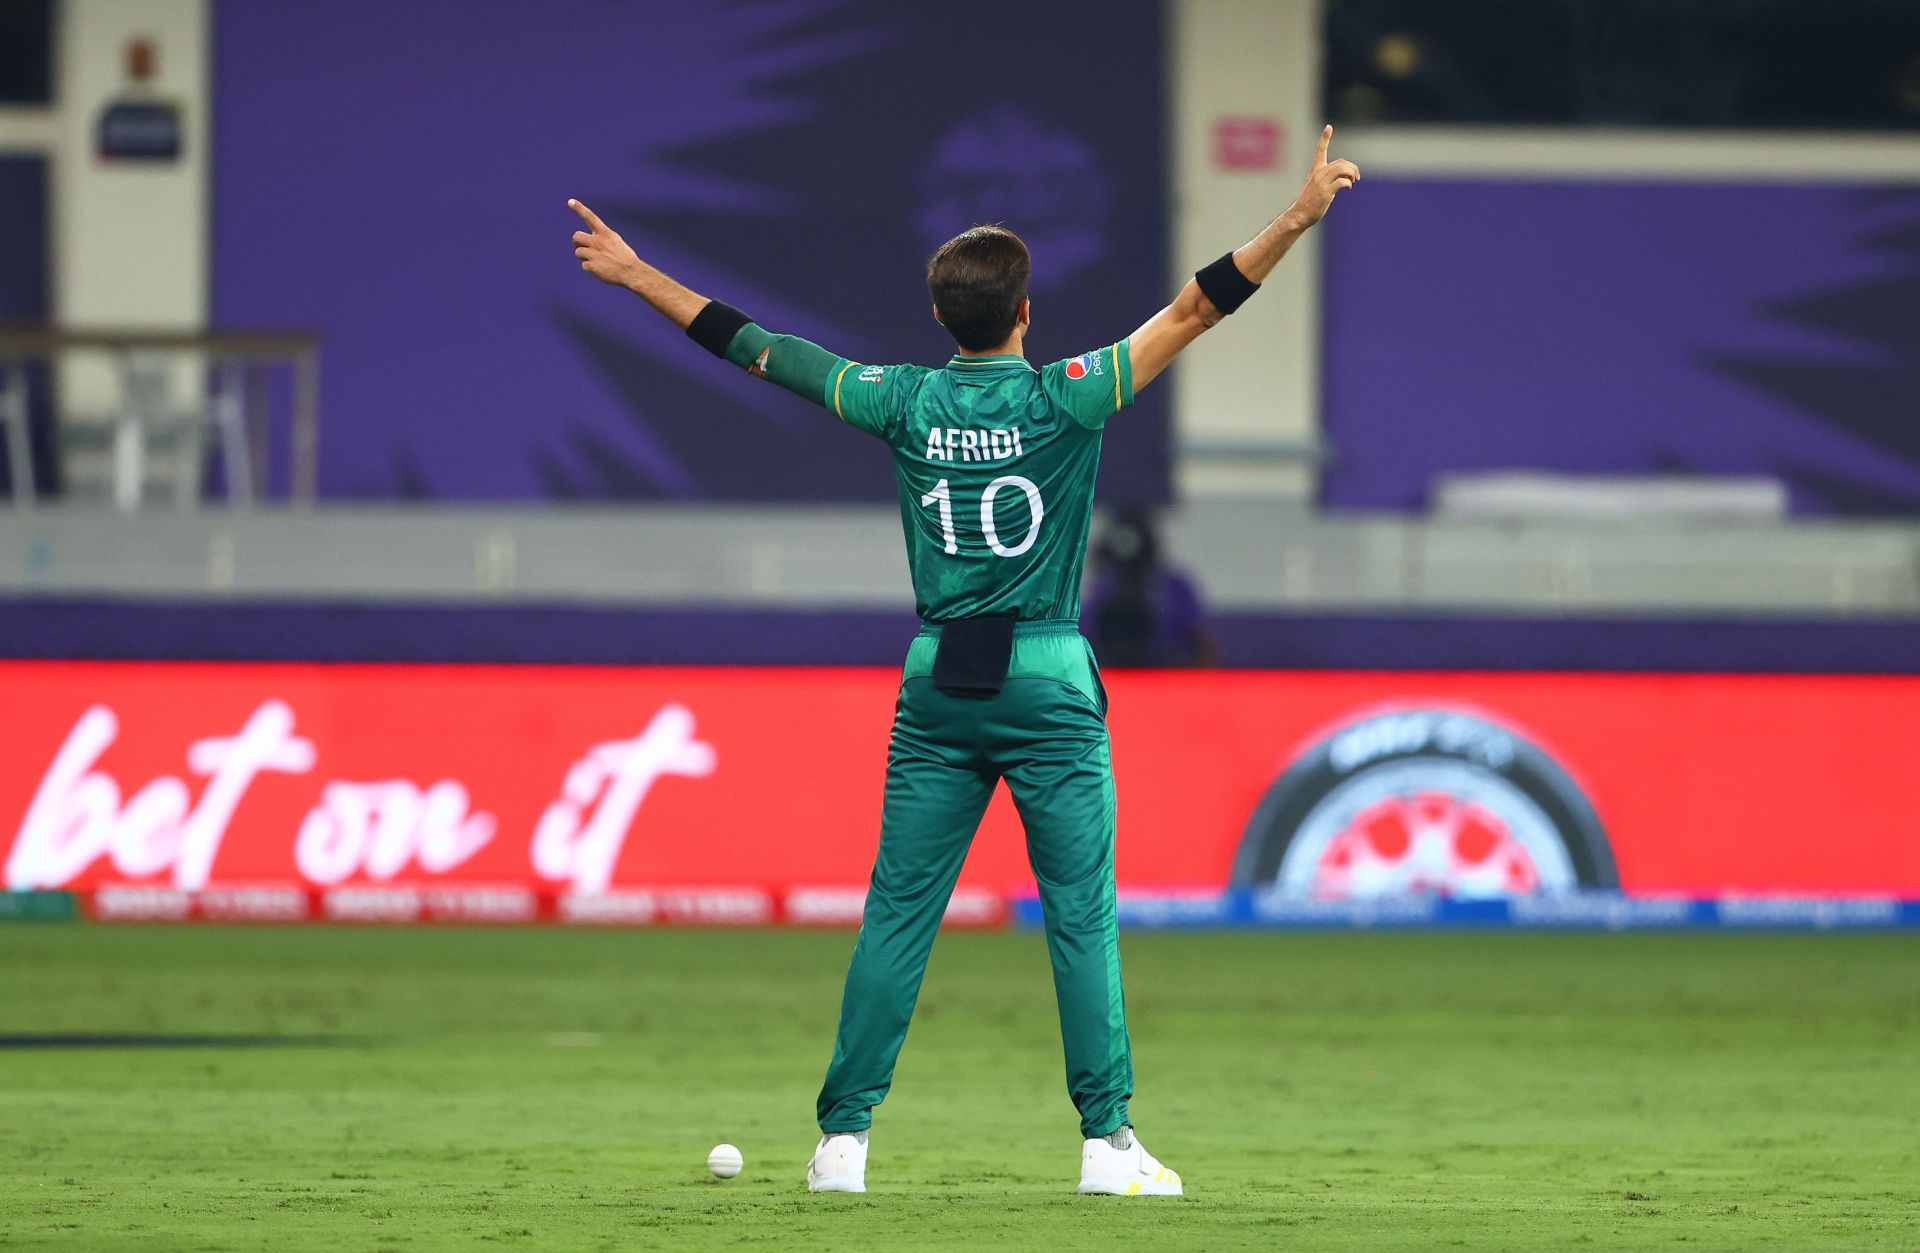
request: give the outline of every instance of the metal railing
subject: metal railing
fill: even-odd
[[[73,352],[103,352],[111,356],[121,379],[120,402],[114,417],[114,500],[124,510],[137,509],[143,489],[145,452],[149,434],[160,428],[172,429],[180,448],[177,497],[184,508],[198,499],[202,436],[211,428],[220,438],[230,502],[243,507],[252,503],[265,468],[252,433],[267,411],[265,388],[256,385],[273,366],[286,364],[293,372],[290,498],[295,505],[310,507],[317,497],[319,341],[313,333],[281,331],[173,331],[103,328],[67,328],[0,324],[0,426],[5,426],[15,506],[30,509],[38,497],[28,427],[31,404],[28,362],[57,360]],[[205,360],[215,381],[204,408],[181,409],[165,401],[167,359]]]

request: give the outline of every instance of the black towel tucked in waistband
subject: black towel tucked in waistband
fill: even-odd
[[[1016,619],[1010,614],[959,619],[942,624],[932,675],[936,688],[950,695],[979,698],[995,697],[1003,688],[1009,671]]]

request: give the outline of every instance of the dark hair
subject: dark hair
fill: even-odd
[[[1016,326],[1020,303],[1026,299],[1032,263],[1026,245],[1012,232],[1000,226],[975,226],[948,241],[934,253],[927,267],[927,282],[938,316],[961,349],[979,353],[1006,343]]]

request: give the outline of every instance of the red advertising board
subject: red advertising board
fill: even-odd
[[[877,833],[882,773],[897,672],[879,669],[618,668],[0,662],[0,858],[7,888],[104,889],[132,912],[195,913],[295,917],[313,900],[323,917],[552,917],[584,921],[837,922],[855,916]],[[1920,773],[1920,679],[1445,673],[1138,672],[1109,675],[1120,804],[1119,872],[1122,889],[1263,889],[1320,899],[1427,891],[1490,897],[1598,887],[1639,895],[1920,895],[1920,817],[1908,798]],[[1003,793],[989,813],[963,877],[957,921],[995,921],[1003,899],[1031,890],[1017,820]]]

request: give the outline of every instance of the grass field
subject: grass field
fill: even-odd
[[[0,927],[0,1245],[20,1248],[633,1247],[1260,1248],[1920,1248],[1920,937],[1765,935],[1133,935],[1125,941],[1141,1088],[1134,1113],[1147,1143],[1187,1178],[1186,1199],[1142,1202],[1075,1197],[1078,1132],[1064,1093],[1043,945],[1036,934],[953,934],[942,939],[892,1098],[879,1114],[867,1197],[808,1196],[800,1182],[849,934],[161,928]],[[295,1043],[53,1044],[53,1034],[301,1036]],[[747,1172],[728,1184],[707,1177],[703,1155],[723,1138],[744,1148]]]

